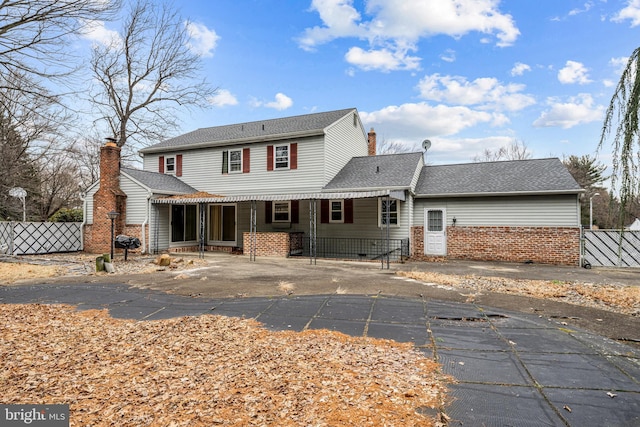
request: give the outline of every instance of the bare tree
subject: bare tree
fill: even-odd
[[[47,162],[41,162],[41,168],[39,172],[40,185],[37,203],[39,221],[46,221],[49,217],[62,208],[76,208],[80,206],[80,183],[76,171],[74,161],[67,156],[57,155],[48,157]]]
[[[99,83],[93,92],[93,100],[100,108],[102,116],[121,147],[129,142],[144,145],[144,142],[165,138],[169,130],[177,128],[176,107],[206,107],[210,105],[208,100],[216,91],[206,81],[198,77],[200,69],[200,57],[189,49],[189,36],[185,22],[175,11],[165,4],[159,5],[147,0],[139,0],[132,5],[120,34],[121,40],[115,40],[109,45],[95,45],[91,62],[92,72]]]
[[[109,18],[120,6],[120,0],[0,0],[0,77],[0,99],[4,97],[6,91],[19,89],[33,94],[37,93],[44,98],[50,95],[39,86],[30,88],[13,86],[17,76],[21,79],[25,77],[34,82],[41,78],[49,79],[63,76],[71,71],[68,46],[69,36],[77,33],[91,20]],[[31,108],[30,104],[24,104],[23,108]]]
[[[506,160],[523,160],[530,159],[532,155],[523,141],[519,141],[514,139],[511,143],[496,150],[485,149],[481,155],[474,156],[472,160],[475,162],[486,162]]]
[[[412,148],[397,141],[390,141],[384,138],[377,148],[377,154],[392,154],[412,152]]]

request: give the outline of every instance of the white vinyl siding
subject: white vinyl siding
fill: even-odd
[[[147,190],[127,177],[121,174],[120,185],[121,190],[127,195],[126,202],[126,224],[141,224],[145,221],[147,213],[147,198],[148,194]]]
[[[289,140],[286,144],[297,143],[297,169],[267,171],[267,145],[277,146],[283,144],[276,142],[255,143],[242,146],[250,149],[250,172],[222,175],[222,152],[236,149],[228,146],[224,147],[182,151],[182,181],[201,191],[224,195],[277,194],[304,192],[319,192],[323,185],[323,136]],[[158,154],[145,154],[144,159],[144,170],[157,172]]]
[[[366,156],[368,152],[367,143],[367,137],[359,121],[354,127],[353,113],[351,112],[344,117],[327,128],[326,133],[324,149],[324,175],[322,185],[327,184],[348,162],[353,157]]]
[[[453,217],[456,217],[456,226],[533,226],[566,227],[579,226],[579,207],[576,195],[551,195],[547,196],[527,196],[430,199],[416,199],[414,203],[414,211],[413,226],[420,226],[424,225],[424,209],[431,207],[441,207],[446,208],[447,214],[446,224],[451,227]]]
[[[94,194],[98,191],[99,187],[98,182],[88,189],[85,197],[86,207],[86,211],[84,214],[86,215],[85,220],[86,224],[93,224],[93,210],[94,204],[93,200]]]

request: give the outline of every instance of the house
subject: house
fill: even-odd
[[[85,251],[102,252],[109,249],[111,221],[105,213],[115,210],[120,213],[113,223],[117,233],[139,237],[145,252],[176,251],[241,251],[251,256],[288,256],[297,255],[375,260],[447,256],[457,258],[505,260],[578,265],[580,254],[579,195],[583,192],[559,159],[547,159],[438,166],[425,166],[422,153],[376,155],[376,133],[365,131],[356,108],[200,129],[142,149],[143,170],[119,168],[119,148],[109,142],[101,149],[101,179],[87,190],[85,201]]]

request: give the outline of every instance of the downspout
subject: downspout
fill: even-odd
[[[87,194],[82,192],[80,197],[83,203],[83,220],[80,227],[80,251],[84,251],[84,228],[86,224],[87,226],[87,202],[86,198]]]
[[[150,253],[149,248],[147,248],[146,235],[145,228],[149,225],[150,207],[150,202],[152,195],[151,191],[147,194],[146,213],[145,218],[142,224],[141,234],[142,240],[142,253]],[[150,241],[149,244],[150,247]]]

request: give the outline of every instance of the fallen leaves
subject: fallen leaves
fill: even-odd
[[[419,408],[441,408],[447,379],[440,374],[439,366],[409,345],[391,341],[357,338],[330,331],[269,332],[255,321],[211,315],[144,322],[114,319],[105,311],[76,311],[70,306],[30,305],[0,305],[0,376],[4,403],[63,403],[71,405],[71,426],[108,425],[238,426],[255,425],[434,425],[437,421],[420,414]]]
[[[58,266],[42,266],[25,263],[8,263],[0,262],[0,283],[12,283],[16,281],[38,277],[46,278],[51,277],[55,277],[62,274],[66,269]]]
[[[522,295],[565,302],[577,305],[586,306],[603,309],[624,314],[640,315],[640,287],[636,286],[616,285],[606,285],[586,283],[534,280],[513,279],[500,277],[468,276],[463,277],[438,273],[413,271],[408,272],[400,271],[398,275],[428,283],[435,283],[453,286],[464,289],[471,289],[477,292],[480,291]]]

